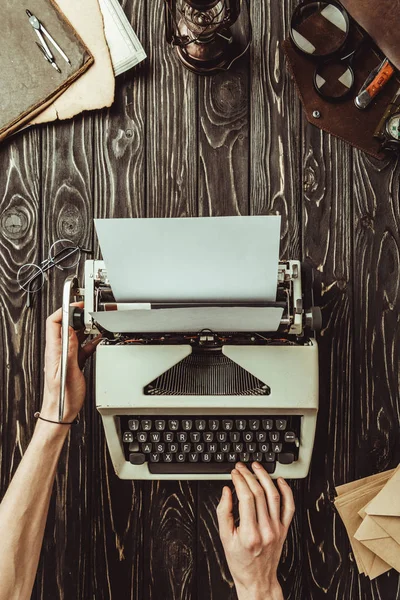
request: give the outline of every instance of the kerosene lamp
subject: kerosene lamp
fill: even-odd
[[[251,27],[247,0],[165,0],[166,33],[167,42],[176,48],[178,57],[185,67],[198,74],[205,74],[227,69],[249,49],[251,38]]]

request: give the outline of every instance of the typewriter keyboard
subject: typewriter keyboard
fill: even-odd
[[[301,416],[252,416],[245,415],[225,416],[170,416],[120,416],[120,423],[126,460],[136,465],[147,463],[151,474],[215,474],[230,473],[237,461],[247,463],[259,461],[270,474],[274,473],[277,463],[290,464],[298,459]]]

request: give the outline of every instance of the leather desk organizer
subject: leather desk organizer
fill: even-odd
[[[347,99],[338,103],[333,103],[325,100],[314,90],[313,78],[316,62],[296,50],[290,39],[283,40],[282,45],[287,61],[289,71],[293,77],[308,121],[323,130],[345,141],[371,155],[381,160],[387,157],[387,153],[381,150],[381,142],[373,137],[374,131],[394,94],[400,86],[400,77],[393,76],[367,109],[363,110],[357,109],[354,103],[355,98],[370,72],[381,62],[383,58],[369,36],[363,33],[353,21],[351,26],[352,30],[349,41],[349,49],[355,49],[364,35],[366,39],[354,58],[353,67],[355,78],[355,83],[353,91]],[[319,119],[313,116],[314,111],[318,111]]]
[[[398,25],[399,17],[399,3],[393,0],[341,0],[341,3],[359,25],[364,28],[382,51],[397,69],[400,69],[400,33]]]

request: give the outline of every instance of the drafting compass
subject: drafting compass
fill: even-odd
[[[69,65],[71,63],[68,57],[43,25],[35,15],[33,15],[27,8],[26,13],[29,18],[29,22],[32,27],[37,35],[40,43],[37,44],[44,56],[47,61],[61,74],[61,71],[57,64],[48,44],[45,39],[45,36],[49,41]]]

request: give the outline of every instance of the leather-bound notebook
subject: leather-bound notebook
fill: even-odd
[[[57,6],[53,0],[27,0],[23,3],[15,0],[3,0],[2,7],[0,45],[0,141],[21,127],[39,113],[70,86],[77,78],[89,68],[94,61],[93,56]],[[49,40],[44,37],[61,72],[59,73],[46,59],[42,50],[38,47],[39,39],[29,20],[26,10],[30,11],[40,22],[69,59],[70,64],[63,58]]]

